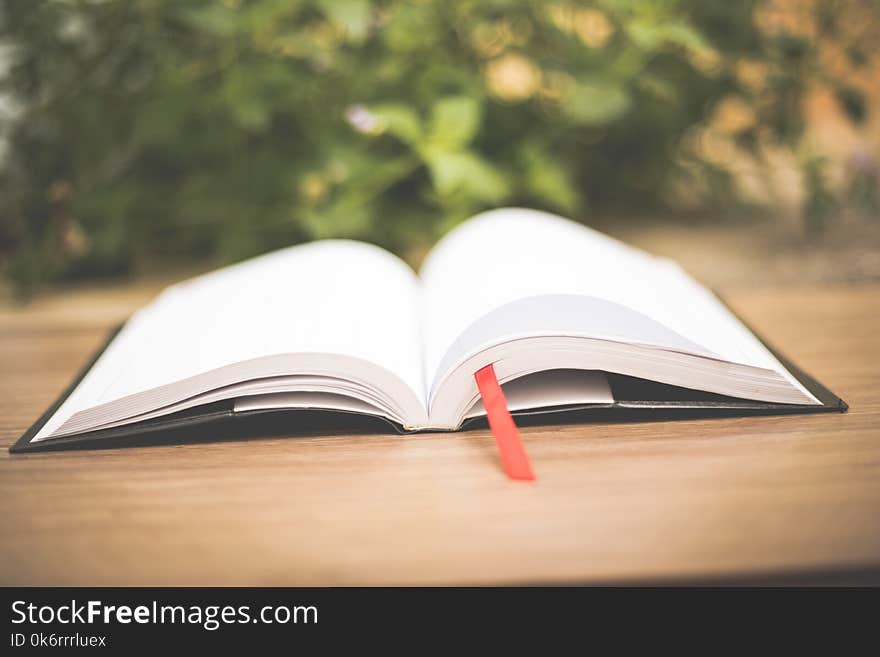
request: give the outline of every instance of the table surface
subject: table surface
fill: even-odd
[[[19,309],[0,306],[0,515],[0,584],[63,585],[283,585],[739,582],[877,582],[880,554],[880,284],[723,290],[728,303],[762,334],[851,405],[847,414],[538,426],[521,430],[539,480],[533,484],[508,481],[500,469],[492,436],[482,430],[443,435],[334,435],[15,455],[5,450],[37,418],[104,339],[109,328],[150,296],[152,290],[133,288],[63,293]]]

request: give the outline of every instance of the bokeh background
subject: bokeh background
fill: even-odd
[[[880,278],[880,4],[874,0],[607,0],[588,2],[503,0],[0,0],[0,265],[7,286],[19,299],[59,283],[205,269],[313,238],[346,237],[373,241],[402,255],[415,266],[437,237],[476,211],[501,205],[525,205],[557,212],[678,259],[713,279],[760,275],[792,278]]]

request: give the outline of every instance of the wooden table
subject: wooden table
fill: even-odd
[[[523,435],[539,478],[535,484],[511,483],[501,473],[492,437],[485,431],[406,437],[387,434],[284,438],[10,456],[0,451],[0,584],[67,585],[274,585],[691,582],[878,582],[880,570],[880,285],[723,290],[736,311],[852,406],[848,414],[640,423],[608,423],[524,428]],[[7,448],[43,410],[101,342],[108,328],[153,292],[136,288],[56,295],[22,310],[0,308],[0,443]]]

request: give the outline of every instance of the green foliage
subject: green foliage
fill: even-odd
[[[0,101],[9,109],[0,156],[0,240],[8,274],[25,287],[66,275],[122,272],[143,259],[206,256],[232,260],[307,239],[332,236],[368,239],[401,252],[421,247],[470,213],[499,204],[526,204],[583,217],[589,207],[659,203],[678,166],[677,147],[686,130],[703,120],[712,102],[741,87],[732,70],[741,55],[771,61],[781,93],[764,110],[763,123],[785,137],[799,130],[797,68],[806,56],[797,43],[771,43],[759,35],[752,19],[753,0],[601,0],[594,2],[431,0],[1,0]],[[854,115],[863,110],[851,92],[844,100]]]

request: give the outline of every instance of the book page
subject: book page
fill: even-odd
[[[421,401],[425,398],[418,308],[420,284],[413,271],[403,261],[376,246],[345,240],[327,240],[284,249],[172,286],[132,317],[82,382],[37,437],[48,435],[74,413],[238,362],[279,354],[337,354],[375,363],[401,379]]]
[[[607,376],[603,372],[576,370],[549,370],[516,379],[501,386],[510,412],[565,406],[604,405],[612,404],[614,399]],[[466,414],[466,418],[486,416],[486,411],[480,398]]]
[[[731,315],[718,300],[671,261],[650,255],[581,225],[543,212],[515,208],[489,211],[462,224],[441,240],[428,256],[422,268],[426,370],[429,388],[458,357],[479,345],[463,344],[459,337],[478,333],[484,343],[507,335],[540,334],[542,322],[552,323],[568,316],[590,327],[605,324],[608,316],[575,318],[577,310],[566,306],[567,299],[594,299],[600,302],[586,308],[611,303],[621,306],[615,326],[602,326],[601,338],[651,345],[769,369],[782,367],[760,342]],[[478,320],[509,303],[544,296],[541,312],[518,318],[507,311],[497,326],[480,326],[477,332],[467,330]],[[543,308],[549,303],[556,303],[559,308]],[[571,331],[584,328],[572,324]]]

